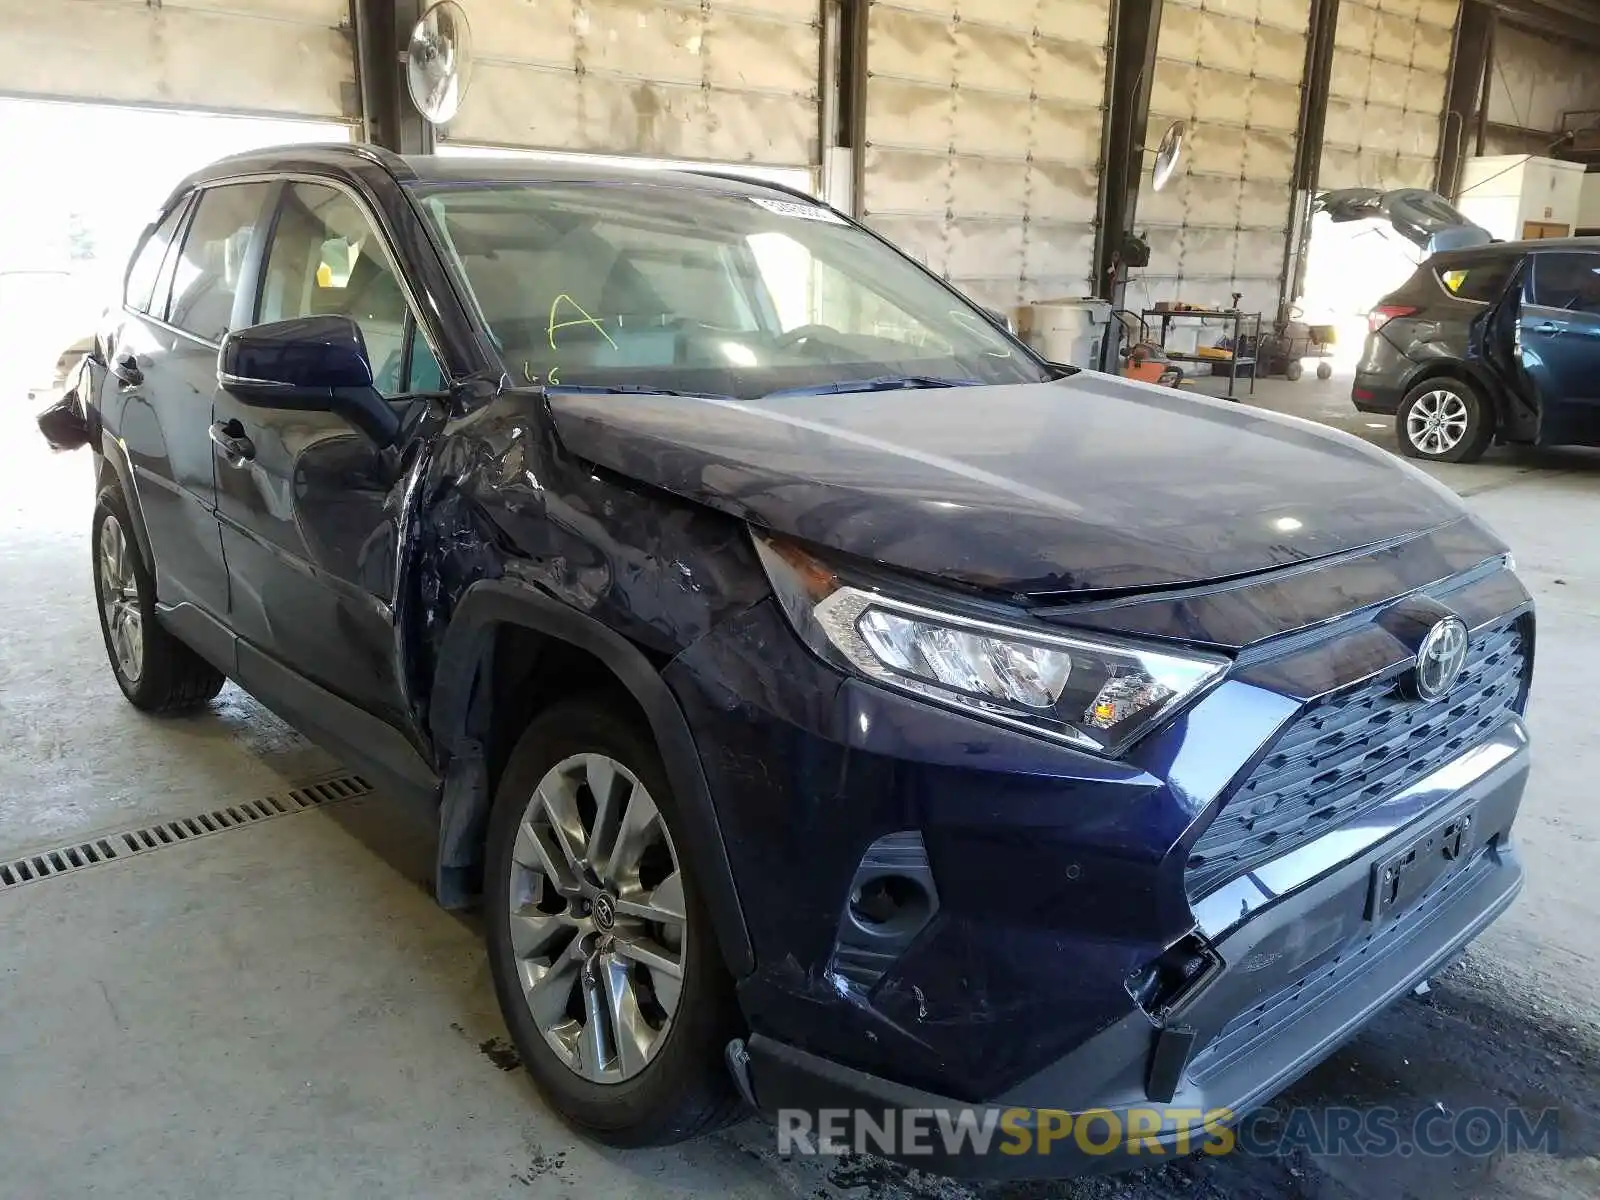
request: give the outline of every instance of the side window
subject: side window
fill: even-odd
[[[1516,264],[1514,259],[1502,257],[1460,264],[1439,270],[1440,281],[1449,292],[1462,299],[1487,303],[1497,300],[1503,292]]]
[[[1533,303],[1543,306],[1600,315],[1600,254],[1581,252],[1549,252],[1533,254]]]
[[[360,208],[344,192],[325,184],[295,183],[284,190],[267,258],[257,319],[266,322],[316,315],[340,315],[352,318],[362,330],[377,389],[384,395],[398,394],[405,386],[405,338],[408,309],[394,269],[380,238]]]
[[[433,392],[445,390],[443,372],[425,338],[413,324],[404,385],[407,392]]]
[[[202,191],[174,270],[170,302],[166,316],[169,323],[207,341],[220,341],[229,329],[234,300],[243,270],[250,241],[269,187],[265,182],[214,186]]]
[[[124,302],[128,307],[145,312],[150,311],[152,293],[167,250],[187,206],[187,198],[179,201],[167,215],[145,238],[130,265],[126,280]]]

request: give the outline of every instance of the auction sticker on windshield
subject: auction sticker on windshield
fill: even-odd
[[[835,213],[821,206],[765,197],[753,196],[748,198],[755,204],[778,215],[842,225],[846,222]]]

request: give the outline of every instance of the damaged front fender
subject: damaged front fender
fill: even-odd
[[[38,414],[36,420],[41,433],[53,451],[73,451],[95,440],[95,430],[88,399],[97,394],[98,384],[103,381],[104,368],[89,356],[84,356],[68,374],[68,383],[62,395]]]
[[[577,649],[596,661],[631,695],[650,725],[681,810],[724,960],[737,977],[754,969],[753,949],[694,738],[660,668],[728,615],[763,599],[768,587],[742,522],[688,501],[672,500],[576,459],[561,445],[541,413],[542,394],[532,390],[506,390],[444,430],[423,482],[414,536],[418,605],[413,624],[422,677],[431,677],[426,719],[444,780],[436,887],[441,902],[456,907],[468,898],[493,788],[493,747],[503,715],[491,711],[505,699],[495,679],[506,666],[495,658],[498,632],[514,626]]]

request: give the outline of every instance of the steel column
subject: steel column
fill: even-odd
[[[1291,202],[1279,292],[1278,327],[1289,319],[1289,311],[1304,285],[1306,251],[1312,231],[1311,203],[1316,191],[1323,145],[1339,7],[1339,0],[1312,0],[1300,96],[1300,106],[1290,196]]]
[[[1107,71],[1095,248],[1095,296],[1114,300],[1117,286],[1116,266],[1123,239],[1132,231],[1143,169],[1144,146],[1163,4],[1162,0],[1111,0]]]
[[[1455,196],[1460,185],[1469,128],[1475,128],[1479,121],[1480,104],[1486,103],[1487,96],[1483,89],[1496,15],[1490,4],[1474,0],[1463,0],[1457,24],[1446,91],[1446,107],[1441,119],[1440,148],[1435,180],[1435,190],[1448,197]]]
[[[433,130],[412,105],[407,89],[404,58],[411,30],[426,5],[416,0],[350,0],[351,24],[355,37],[357,80],[361,101],[363,139],[394,151],[407,154],[432,153],[434,141]]]
[[[865,170],[865,150],[867,115],[868,59],[870,0],[841,0],[838,12],[839,21],[838,48],[839,57],[837,121],[833,132],[836,146],[849,152],[851,175],[849,191],[851,215],[859,220],[864,216]]]

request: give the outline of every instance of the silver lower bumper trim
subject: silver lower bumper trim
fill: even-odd
[[[1526,749],[1529,739],[1524,722],[1515,717],[1485,741],[1397,793],[1357,819],[1225,883],[1193,904],[1199,932],[1214,940],[1250,916],[1257,909],[1290,894],[1333,869],[1373,848]]]

